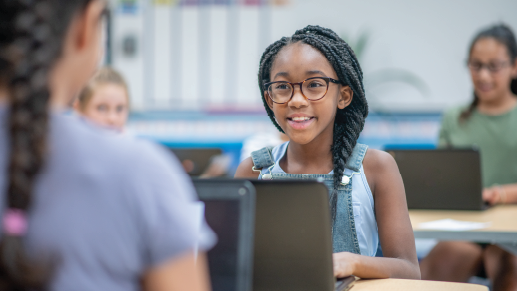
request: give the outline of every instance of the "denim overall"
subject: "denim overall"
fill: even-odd
[[[360,250],[355,225],[352,200],[352,181],[351,176],[344,175],[341,184],[338,189],[338,193],[336,209],[336,219],[332,223],[333,249],[333,253],[342,252],[348,252],[360,254]],[[274,147],[266,147],[251,154],[254,165],[254,169],[261,171],[260,179],[268,180],[269,179],[312,179],[322,181],[332,191],[333,187],[333,174],[299,174],[269,173],[275,163],[271,152]],[[357,144],[354,149],[351,156],[347,162],[346,167],[356,173],[360,171],[360,168],[368,147],[362,144]]]

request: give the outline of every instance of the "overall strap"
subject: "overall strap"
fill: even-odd
[[[255,169],[260,169],[269,167],[274,164],[274,160],[272,154],[273,146],[269,146],[253,152],[251,154],[252,159]],[[353,150],[352,154],[346,164],[346,168],[351,170],[357,172],[359,171],[366,153],[368,146],[363,144],[357,143]]]
[[[272,149],[274,148],[273,146],[269,146],[253,152],[251,154],[252,159],[254,166],[255,170],[261,170],[261,169],[270,167],[270,166],[274,165],[274,160],[272,154]]]
[[[368,147],[368,146],[363,144],[357,143],[353,150],[352,154],[351,155],[346,164],[346,168],[347,168],[355,172],[359,172]]]

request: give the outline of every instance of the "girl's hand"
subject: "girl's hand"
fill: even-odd
[[[496,189],[492,187],[493,188],[487,188],[483,189],[482,196],[483,200],[489,204],[492,205],[496,204],[499,200],[499,195]]]
[[[486,188],[484,189],[482,194],[483,200],[490,204],[490,205],[494,205],[499,203],[504,204],[506,199],[506,193],[502,186],[493,186],[495,187]]]
[[[349,276],[354,274],[356,268],[356,264],[358,259],[358,255],[352,253],[346,252],[339,253],[333,253],[334,276],[337,278],[341,278]]]

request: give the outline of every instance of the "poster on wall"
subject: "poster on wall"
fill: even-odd
[[[239,0],[240,5],[251,6],[283,6],[292,4],[292,0]]]
[[[284,6],[292,4],[292,0],[269,0],[270,4],[270,5],[275,6]]]
[[[179,2],[179,0],[155,0],[153,1],[154,5],[159,6],[174,6],[178,4]]]
[[[292,0],[153,0],[153,4],[157,6],[191,6],[214,5],[221,5],[230,6],[234,5],[251,6],[284,6],[292,4]],[[136,0],[130,1],[120,1],[123,2],[136,2]]]
[[[138,13],[140,8],[139,5],[138,0],[118,0],[117,4],[117,8],[116,11],[121,14],[130,14],[134,15]]]

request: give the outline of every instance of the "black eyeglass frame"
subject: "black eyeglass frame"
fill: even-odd
[[[316,101],[320,100],[325,97],[328,92],[330,82],[337,84],[342,84],[342,82],[338,80],[328,77],[313,77],[305,80],[301,82],[293,83],[285,81],[280,81],[270,82],[264,83],[264,91],[267,92],[268,97],[273,103],[280,104],[285,104],[289,102],[293,98],[295,89],[295,85],[299,85],[300,86],[300,90],[303,96],[308,100],[312,101]],[[323,96],[317,99],[311,99],[306,96],[303,92],[303,84],[307,81],[312,80],[314,79],[324,79],[326,82],[327,86],[326,91],[323,95]],[[282,83],[289,84],[292,88],[292,92],[290,98],[285,102],[277,102],[270,96],[269,92],[269,88],[272,84],[276,84],[274,83]]]
[[[498,61],[494,63],[481,63],[483,62],[476,63],[468,59],[467,63],[467,67],[472,71],[476,73],[482,72],[481,71],[485,68],[492,74],[497,73],[506,67],[511,66],[511,60],[499,61]],[[495,67],[491,66],[495,64]]]

